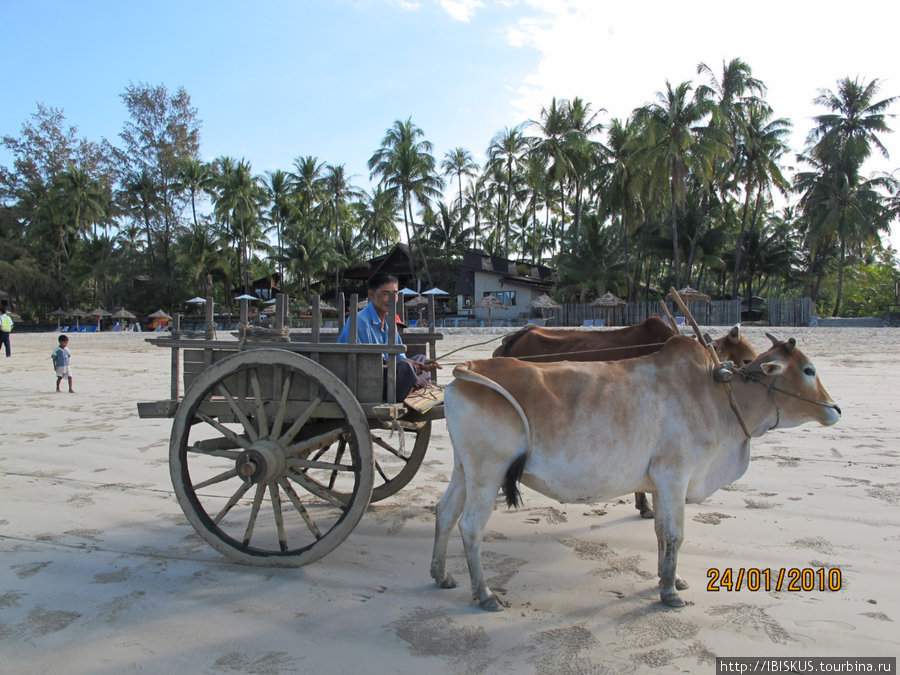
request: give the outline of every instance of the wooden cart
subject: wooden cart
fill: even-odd
[[[319,559],[339,545],[356,526],[370,502],[392,496],[412,479],[422,462],[431,436],[431,420],[443,418],[442,401],[422,413],[395,399],[395,364],[398,354],[428,348],[433,358],[438,333],[404,335],[404,345],[335,344],[336,334],[321,332],[317,300],[313,308],[313,328],[306,334],[274,328],[275,339],[244,332],[241,340],[214,338],[211,298],[207,305],[208,331],[197,339],[175,329],[170,336],[148,339],[150,343],[172,349],[172,390],[170,399],[137,404],[140,418],[173,417],[168,466],[177,500],[194,529],[214,548],[234,561],[264,566],[299,567]],[[351,336],[356,336],[355,296],[350,303]],[[284,320],[286,299],[281,295],[277,315]],[[241,324],[246,327],[246,305],[244,301]]]

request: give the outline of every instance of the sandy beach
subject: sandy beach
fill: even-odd
[[[678,571],[692,586],[681,594],[689,605],[677,611],[660,605],[656,583],[656,543],[652,522],[640,518],[630,496],[589,506],[559,504],[527,489],[520,511],[498,507],[488,526],[483,558],[490,585],[505,592],[511,607],[502,613],[486,613],[471,605],[466,567],[458,535],[451,540],[448,567],[462,585],[454,590],[438,590],[429,576],[435,506],[449,480],[452,451],[444,422],[437,422],[423,467],[403,492],[371,506],[350,538],[322,560],[301,569],[254,568],[229,562],[195,535],[174,498],[167,465],[170,420],[139,419],[135,403],[168,397],[170,351],[146,343],[142,334],[76,334],[69,342],[76,394],[56,393],[50,357],[57,335],[12,333],[13,358],[0,357],[0,550],[0,648],[4,672],[127,673],[137,672],[246,673],[626,673],[715,672],[715,656],[896,656],[900,604],[900,331],[895,329],[775,328],[778,337],[793,337],[818,368],[822,382],[843,409],[843,419],[831,428],[812,425],[772,432],[755,442],[748,473],[699,505],[688,505]],[[796,591],[708,590],[710,574],[751,569],[778,571],[820,569],[837,589]],[[493,336],[456,333],[439,342],[439,355]],[[465,348],[449,357],[449,363],[488,356],[496,343]],[[747,328],[744,333],[759,351],[769,344],[762,328]],[[446,367],[439,380],[448,383],[452,367]],[[725,328],[708,328],[717,337]]]

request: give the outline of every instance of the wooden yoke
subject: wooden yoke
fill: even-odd
[[[724,371],[714,347],[711,343],[707,343],[698,325],[677,290],[673,286],[669,292],[682,311],[695,332],[700,343],[705,346],[715,365],[715,372]],[[730,383],[727,379],[721,382],[725,385],[731,407],[747,439],[751,439],[751,435],[742,416],[735,401]],[[728,375],[730,379],[730,373]]]

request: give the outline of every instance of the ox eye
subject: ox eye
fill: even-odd
[[[752,359],[743,359],[743,365],[749,365],[752,361]]]
[[[814,368],[812,366],[808,365],[804,367],[803,371],[805,375],[810,376],[810,377],[815,376],[816,372]]]

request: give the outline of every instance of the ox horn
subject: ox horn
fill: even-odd
[[[769,338],[773,344],[774,345],[775,345],[779,344],[779,340],[776,338],[770,333],[766,332],[765,336]]]
[[[739,324],[732,327],[729,332],[728,336],[731,343],[739,343],[741,335],[740,334],[740,326]]]
[[[792,352],[796,347],[796,342],[795,338],[792,337],[787,340],[786,345],[785,345],[789,352]]]

